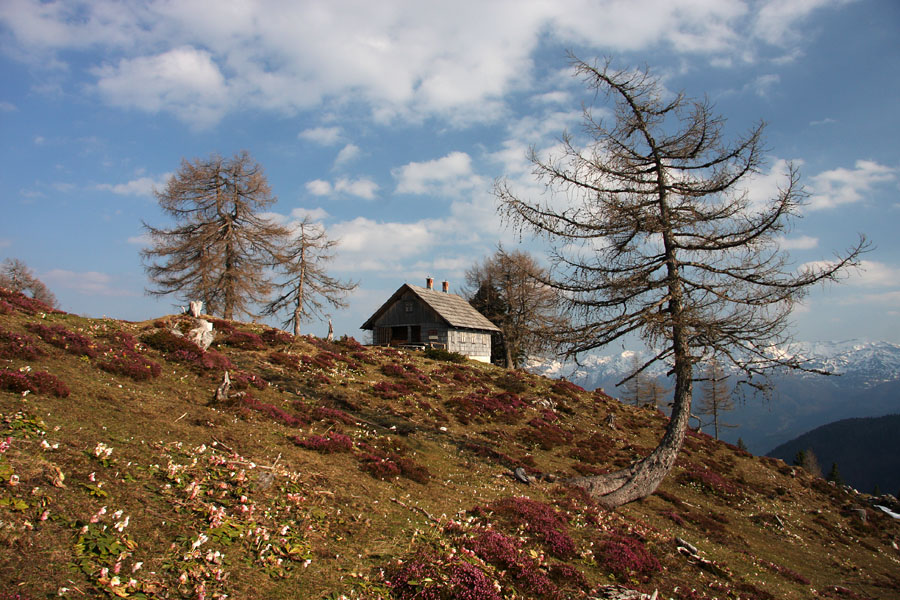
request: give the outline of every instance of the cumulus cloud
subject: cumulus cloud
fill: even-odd
[[[786,46],[796,41],[798,36],[797,29],[797,24],[819,9],[850,3],[854,0],[801,0],[793,2],[785,2],[781,0],[765,0],[754,9],[754,17],[753,34],[762,40],[770,44],[780,46]]]
[[[114,65],[105,65],[92,70],[98,79],[97,88],[100,95],[114,106],[138,109],[149,113],[170,112],[182,120],[199,128],[209,127],[218,122],[228,109],[231,96],[225,78],[209,52],[188,46],[183,46],[160,54],[120,60]]]
[[[344,177],[331,182],[319,179],[308,182],[305,185],[307,191],[312,194],[318,196],[329,196],[335,194],[344,194],[353,196],[368,200],[372,200],[376,197],[379,187],[377,183],[368,178],[364,178],[352,179]]]
[[[331,194],[332,190],[331,184],[327,181],[318,179],[307,182],[305,185],[306,190],[310,193],[317,196],[325,196]]]
[[[861,263],[858,273],[854,275],[853,280],[856,284],[867,287],[897,287],[900,283],[900,267],[889,265],[881,262],[864,260]]]
[[[423,162],[411,162],[401,167],[392,170],[392,174],[397,181],[396,192],[406,194],[419,194],[438,193],[445,194],[464,189],[470,189],[480,181],[479,177],[473,174],[471,157],[467,153],[456,151],[441,158]]]
[[[346,178],[340,178],[334,182],[333,188],[336,193],[343,193],[368,200],[374,199],[379,188],[378,184],[367,178],[352,179]]]
[[[391,222],[381,222],[361,217],[352,220],[338,223],[329,228],[329,236],[340,241],[340,252],[337,260],[348,270],[377,271],[399,268],[402,259],[428,252],[435,244],[438,239],[431,230],[429,221],[420,221],[411,223]]]
[[[304,130],[298,134],[298,138],[316,143],[321,145],[328,146],[333,145],[339,142],[341,138],[341,129],[338,127],[317,127]]]
[[[814,210],[832,208],[844,204],[856,203],[863,200],[866,193],[870,191],[877,185],[897,180],[897,169],[885,166],[873,161],[865,160],[857,160],[854,168],[850,169],[842,167],[822,172],[810,178],[811,194],[809,200],[809,209]]]
[[[335,167],[344,164],[353,160],[359,156],[361,152],[360,148],[356,144],[349,143],[344,146],[338,154],[335,160]]]
[[[778,46],[789,55],[797,41],[797,26],[813,13],[835,3],[830,0],[765,0],[761,4],[747,0],[644,0],[637,11],[632,3],[608,0],[565,7],[539,0],[462,0],[452,3],[361,3],[342,0],[326,3],[233,3],[212,12],[204,0],[150,0],[136,4],[106,0],[74,0],[67,2],[8,0],[0,4],[0,18],[22,60],[38,52],[46,64],[67,50],[97,48],[112,62],[92,69],[100,96],[111,105],[153,112],[168,112],[195,126],[211,126],[229,111],[249,106],[290,114],[335,100],[361,102],[378,120],[417,119],[439,116],[454,124],[491,121],[504,115],[506,93],[531,86],[534,73],[533,51],[543,42],[616,54],[662,47],[679,54],[700,55],[720,62],[748,60],[757,45]],[[308,134],[325,136],[318,143],[337,144],[336,132],[317,127]],[[743,32],[749,17],[753,24],[749,37]],[[551,103],[561,99],[558,95],[544,98]]]
[[[794,238],[779,238],[778,243],[781,248],[787,250],[792,250],[796,249],[801,250],[812,249],[817,247],[819,242],[818,238],[804,235]]]
[[[172,173],[167,173],[157,178],[141,177],[124,183],[116,184],[98,184],[95,189],[109,191],[117,195],[136,196],[152,196],[155,190],[163,188],[170,177]]]

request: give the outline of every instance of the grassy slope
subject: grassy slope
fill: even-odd
[[[491,597],[578,597],[594,586],[616,582],[671,598],[896,598],[900,593],[899,524],[871,508],[865,524],[852,512],[861,502],[778,461],[753,457],[702,435],[689,437],[678,466],[654,496],[613,511],[603,511],[566,486],[542,479],[526,487],[508,475],[521,465],[531,474],[571,475],[619,467],[654,445],[665,423],[658,411],[629,408],[606,396],[544,379],[472,363],[458,365],[408,353],[307,338],[259,343],[254,336],[229,336],[225,328],[262,335],[264,327],[218,321],[214,352],[200,359],[145,337],[179,323],[176,316],[141,324],[49,313],[8,294],[0,302],[0,440],[12,439],[0,462],[0,597],[65,597],[244,598],[409,598],[466,597]],[[134,363],[136,355],[160,365],[160,375],[140,381],[99,368],[115,354]],[[230,373],[252,384],[223,404],[211,401],[222,376],[222,355],[231,362]],[[30,323],[61,327],[76,335],[57,348]],[[47,381],[34,380],[36,371],[49,372],[68,387],[69,396],[57,397]],[[698,547],[703,562],[680,554],[673,538],[677,536]],[[109,337],[116,332],[147,340],[129,352],[127,336]],[[22,395],[22,376],[41,390]],[[615,431],[603,424],[611,411],[617,414]],[[26,357],[32,346],[41,356]]]

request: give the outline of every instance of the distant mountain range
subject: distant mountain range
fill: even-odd
[[[767,454],[792,463],[798,452],[812,450],[824,474],[828,473],[832,464],[836,463],[842,479],[848,484],[861,491],[871,493],[877,484],[882,493],[897,494],[900,489],[900,453],[896,452],[898,435],[900,435],[900,414],[878,417],[845,419],[819,427],[773,449]]]
[[[736,409],[724,415],[724,421],[739,426],[724,431],[720,437],[735,444],[740,437],[752,453],[763,454],[781,444],[815,428],[841,419],[880,416],[900,412],[900,345],[887,342],[848,341],[800,342],[771,350],[776,353],[801,357],[807,360],[810,367],[836,373],[835,377],[799,372],[783,372],[772,376],[773,393],[769,401],[761,397],[750,397],[737,403]],[[601,388],[614,397],[624,393],[614,385],[628,374],[637,360],[642,361],[651,355],[646,351],[642,353],[626,350],[613,354],[594,354],[582,357],[580,365],[553,360],[533,360],[528,370],[550,377],[563,377],[587,389]],[[666,385],[666,364],[652,366],[649,373]]]

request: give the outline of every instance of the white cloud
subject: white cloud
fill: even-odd
[[[42,275],[42,279],[52,288],[69,289],[85,295],[110,296],[138,296],[134,291],[115,288],[113,278],[107,274],[95,271],[78,272],[59,269],[54,269]]]
[[[327,211],[320,207],[310,209],[303,207],[296,208],[291,211],[290,216],[295,219],[301,220],[307,217],[311,220],[317,222],[325,220],[329,215]]]
[[[897,169],[885,166],[869,160],[857,160],[854,169],[838,168],[822,172],[810,178],[811,195],[809,201],[809,208],[813,210],[831,208],[844,204],[855,203],[862,201],[866,193],[879,184],[894,181],[897,176]]]
[[[791,250],[795,249],[802,250],[817,248],[819,242],[818,238],[804,235],[796,238],[779,238],[778,243],[781,248],[787,250]]]
[[[789,182],[788,175],[790,164],[798,167],[803,164],[801,160],[795,160],[791,161],[775,158],[768,172],[756,174],[744,181],[743,187],[747,192],[751,203],[751,207],[759,209],[765,206],[774,199],[778,198],[781,191]]]
[[[338,127],[317,127],[304,130],[298,134],[298,138],[313,142],[321,145],[328,146],[336,144],[341,138],[341,129]]]
[[[831,7],[851,2],[854,0],[795,0],[788,2],[781,0],[766,0],[759,5],[755,7],[753,33],[759,38],[772,45],[785,46],[795,42],[798,36],[796,29],[798,23],[820,8]]]
[[[8,102],[4,101],[0,101],[0,112],[14,112],[18,110],[15,104]]]
[[[439,159],[423,162],[412,162],[392,170],[392,174],[398,182],[396,188],[396,193],[417,194],[440,193],[450,193],[455,190],[469,189],[475,185],[480,179],[472,173],[472,163],[471,158],[467,153],[455,151]]]
[[[329,228],[329,235],[334,239],[340,239],[340,251],[337,259],[351,270],[387,270],[398,267],[398,260],[428,252],[438,239],[430,229],[433,224],[425,221],[411,223],[389,222],[380,222],[362,217],[358,217],[352,220],[338,223]]]
[[[859,272],[853,276],[854,283],[866,287],[895,287],[900,286],[900,268],[879,262],[863,260],[861,263]]]
[[[308,181],[305,185],[306,190],[312,194],[318,196],[323,196],[330,195],[332,191],[332,187],[330,182],[319,179]]]
[[[168,112],[198,127],[213,125],[228,111],[250,107],[289,114],[335,101],[361,103],[377,120],[420,120],[437,115],[454,124],[493,121],[505,115],[504,97],[509,91],[530,87],[534,73],[533,51],[543,43],[615,54],[662,48],[677,54],[702,55],[721,64],[751,60],[758,46],[778,46],[789,57],[800,40],[793,32],[813,13],[836,3],[831,0],[766,0],[761,4],[747,0],[644,0],[637,5],[620,0],[584,1],[565,6],[541,0],[461,0],[452,3],[335,1],[326,3],[264,1],[252,3],[230,2],[211,10],[205,0],[122,2],[111,0],[73,0],[69,1],[7,0],[0,4],[0,19],[20,60],[58,64],[68,49],[95,49],[112,63],[93,68],[98,92],[110,104],[154,113]],[[337,144],[336,132],[308,130],[316,143]],[[750,36],[744,32],[748,18],[753,22]]]
[[[115,66],[107,65],[93,69],[93,73],[98,77],[97,90],[111,105],[128,108],[135,108],[149,113],[170,112],[182,120],[198,128],[210,127],[220,120],[228,110],[232,95],[229,91],[225,78],[209,52],[188,46],[183,46],[157,55],[120,60]]]
[[[336,179],[333,183],[319,179],[308,182],[305,185],[307,191],[316,196],[328,196],[334,194],[345,194],[368,200],[374,199],[379,188],[378,184],[371,179],[362,177],[357,179],[343,178]]]
[[[356,145],[352,143],[349,143],[344,146],[338,154],[334,162],[335,166],[341,165],[351,161],[359,156],[361,152],[360,148]]]
[[[147,177],[142,177],[120,184],[98,184],[95,189],[109,191],[118,195],[137,196],[152,196],[156,189],[162,189],[166,184],[172,174],[167,173],[157,178]]]
[[[379,188],[375,182],[367,178],[351,179],[345,178],[341,178],[335,181],[334,186],[335,192],[340,192],[344,193],[368,200],[374,199]]]

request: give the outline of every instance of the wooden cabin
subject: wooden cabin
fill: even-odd
[[[440,292],[433,289],[433,278],[427,278],[425,288],[408,284],[401,286],[360,328],[373,331],[373,342],[377,345],[397,345],[419,347],[436,347],[459,353],[475,360],[490,362],[491,352],[491,334],[500,330],[460,296],[449,293],[449,283],[444,281]]]

